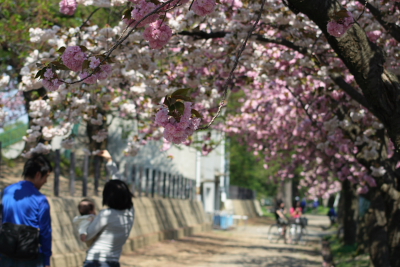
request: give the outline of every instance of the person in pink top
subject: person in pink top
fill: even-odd
[[[290,209],[290,213],[292,217],[296,219],[301,217],[303,213],[302,211],[301,204],[298,200],[295,205],[295,207],[291,207]]]

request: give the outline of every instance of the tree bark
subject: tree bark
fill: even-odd
[[[344,233],[343,240],[345,245],[353,245],[356,243],[357,233],[358,199],[354,187],[349,180],[345,179],[342,183],[342,187],[341,196],[343,199],[343,215],[342,219],[343,225],[343,235]]]
[[[341,59],[348,69],[353,75],[369,104],[371,105],[373,114],[381,120],[388,132],[388,134],[395,145],[396,149],[400,148],[400,84],[398,78],[384,68],[385,58],[384,54],[381,48],[369,40],[363,29],[356,23],[341,37],[337,38],[330,35],[327,31],[327,24],[331,20],[331,16],[342,8],[338,0],[288,0],[287,3],[289,8],[296,13],[302,13],[308,16],[321,29],[330,45]]]
[[[366,228],[367,233],[369,242],[369,252],[372,263],[376,266],[383,267],[398,266],[400,265],[391,265],[390,260],[390,253],[388,236],[387,227],[386,228],[387,223],[385,211],[385,205],[383,196],[378,188],[372,188],[369,193],[370,198],[371,202],[370,208],[365,216],[365,220]]]

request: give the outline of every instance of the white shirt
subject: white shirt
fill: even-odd
[[[78,230],[79,237],[82,233],[83,234],[87,235],[87,229],[90,224],[94,219],[97,216],[93,214],[88,214],[90,215],[83,215],[74,217],[73,222],[74,227]],[[86,245],[89,247],[91,246],[94,240],[89,240],[91,241],[86,241]]]
[[[122,252],[122,248],[128,238],[134,222],[134,208],[127,210],[119,210],[108,208],[100,211],[100,212],[89,226],[87,230],[87,240],[90,240],[95,237],[96,238],[93,244],[89,249],[87,255],[86,260],[111,261],[118,262]]]

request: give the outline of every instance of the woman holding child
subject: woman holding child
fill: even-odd
[[[128,238],[134,222],[134,209],[132,199],[133,196],[126,183],[120,180],[110,180],[104,185],[102,205],[107,207],[100,211],[89,225],[87,229],[86,241],[92,241],[93,243],[88,250],[84,267],[120,267],[119,261],[123,246]],[[110,163],[112,159],[108,151],[104,150],[100,155],[107,159]]]

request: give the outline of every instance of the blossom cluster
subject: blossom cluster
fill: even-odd
[[[50,153],[51,149],[51,145],[48,144],[46,145],[42,143],[38,143],[36,147],[31,148],[28,152],[22,153],[22,156],[25,158],[30,158],[35,154],[46,154]]]
[[[329,34],[335,37],[341,37],[346,33],[349,28],[351,28],[354,23],[354,19],[352,13],[348,11],[345,17],[336,20],[332,20],[328,22],[327,26],[327,30]]]
[[[78,4],[76,0],[61,0],[61,2],[59,4],[60,8],[60,12],[66,15],[71,15],[71,16],[75,14]]]
[[[162,107],[157,113],[155,119],[155,123],[160,126],[164,127],[163,135],[166,140],[175,144],[180,144],[187,140],[187,138],[193,134],[195,130],[199,127],[200,123],[200,118],[193,118],[191,113],[192,107],[192,102],[185,102],[183,115],[179,118],[179,122],[175,117],[169,115],[169,111],[167,107]]]

